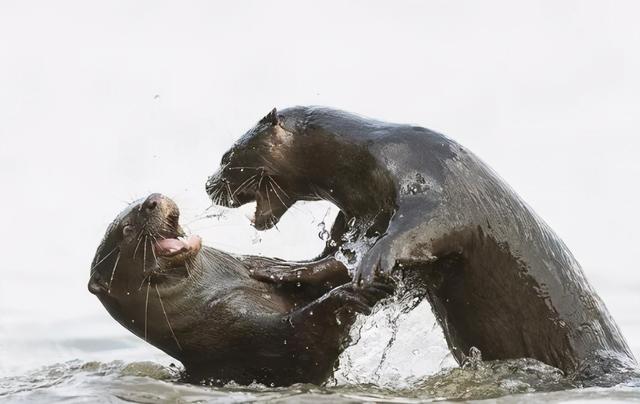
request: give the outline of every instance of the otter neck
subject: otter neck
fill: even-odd
[[[315,160],[323,163],[306,163],[310,166],[308,171],[302,170],[302,175],[312,183],[310,192],[318,198],[328,200],[337,206],[348,218],[357,217],[372,223],[379,222],[378,227],[385,228],[397,207],[397,192],[394,181],[391,175],[385,168],[380,166],[377,161],[364,146],[356,144],[346,144],[332,136],[326,135],[323,141],[316,144],[313,150],[318,156]]]
[[[227,288],[234,285],[237,280],[248,277],[241,262],[233,256],[212,248],[203,246],[197,254],[186,261],[186,265],[173,268],[179,275],[168,275],[163,279],[152,280],[137,297],[136,306],[140,308],[136,313],[135,321],[130,321],[130,313],[118,313],[116,318],[126,327],[140,337],[150,342],[172,356],[179,358],[189,349],[189,329],[194,323],[203,322],[208,311],[200,308],[218,295],[228,294]],[[131,302],[123,306],[131,307],[135,304]],[[149,299],[145,298],[149,287]],[[148,307],[146,315],[144,309],[148,303]]]

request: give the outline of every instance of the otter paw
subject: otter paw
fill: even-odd
[[[359,313],[367,315],[371,314],[372,309],[376,303],[392,295],[395,290],[395,283],[390,276],[377,274],[372,282],[359,285],[353,282],[341,286],[335,289],[330,292],[332,296],[340,300],[344,304],[343,308],[347,308]]]
[[[260,281],[269,283],[280,284],[296,282],[302,282],[306,281],[307,273],[307,267],[292,268],[286,267],[269,267],[267,268],[262,268],[256,269],[249,275],[253,278]]]
[[[366,254],[356,269],[353,281],[360,285],[367,284],[373,282],[377,275],[377,274],[390,275],[394,267],[395,263],[391,256],[391,252],[389,248],[386,248],[386,244],[375,244]]]

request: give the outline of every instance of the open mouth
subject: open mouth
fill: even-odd
[[[155,242],[153,246],[156,257],[168,259],[173,262],[182,261],[196,254],[201,249],[202,243],[200,236],[196,235],[186,236],[179,223],[180,214],[177,205],[173,201],[166,197],[158,195],[148,205],[155,213],[154,218],[151,219],[155,225],[154,238]]]
[[[188,237],[167,238],[157,241],[154,246],[156,255],[159,257],[172,258],[183,255],[184,256],[192,255],[196,253],[200,250],[202,241],[200,236],[196,235],[192,235]]]
[[[280,219],[284,215],[291,205],[288,200],[284,200],[275,193],[267,189],[265,192],[259,192],[255,194],[256,207],[252,221],[252,223],[257,230],[268,230],[276,226]]]
[[[266,175],[262,179],[256,175],[236,181],[227,179],[221,179],[217,174],[209,178],[206,191],[214,204],[230,208],[237,208],[251,202],[256,202],[256,208],[251,222],[257,230],[267,230],[276,226],[280,219],[293,203],[289,196],[271,177]]]

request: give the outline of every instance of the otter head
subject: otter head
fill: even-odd
[[[285,212],[298,200],[328,200],[337,206],[347,218],[357,217],[366,218],[367,223],[375,219],[384,223],[376,227],[384,228],[396,205],[396,192],[394,182],[386,167],[380,164],[370,152],[366,141],[359,140],[357,136],[345,136],[340,134],[340,118],[352,127],[359,118],[345,113],[312,107],[301,107],[279,113],[274,109],[245,134],[240,139],[223,157],[219,170],[207,180],[206,189],[214,204],[230,207],[237,207],[249,202],[257,201],[254,225],[259,231],[274,227]],[[338,123],[332,127],[325,122]]]
[[[166,338],[167,333],[163,330],[156,332],[147,329],[147,319],[149,324],[164,324],[161,309],[154,298],[158,299],[162,291],[178,286],[189,276],[190,263],[194,260],[201,248],[201,242],[198,236],[185,237],[178,221],[180,213],[175,203],[170,199],[158,194],[151,194],[146,199],[133,202],[111,223],[94,257],[89,278],[89,291],[97,296],[108,311],[117,321],[136,334],[146,339],[148,331],[151,337]],[[150,299],[149,298],[150,291],[154,291]],[[162,347],[163,340],[157,344]]]
[[[223,155],[220,169],[207,180],[206,189],[213,203],[228,207],[238,207],[250,202],[257,202],[253,224],[259,230],[265,230],[274,227],[287,210],[298,200],[318,199],[312,191],[304,170],[290,157],[296,154],[296,136],[291,128],[286,128],[275,108],[237,141],[232,148]]]

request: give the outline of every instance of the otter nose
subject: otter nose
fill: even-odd
[[[158,193],[154,193],[154,194],[149,195],[145,201],[143,202],[142,207],[145,211],[150,213],[154,210],[162,203],[163,197],[162,195]]]

